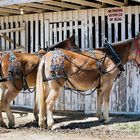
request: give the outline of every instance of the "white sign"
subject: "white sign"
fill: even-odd
[[[123,20],[124,16],[124,12],[122,8],[111,8],[113,9],[108,9],[107,13],[108,11],[108,22],[115,23],[121,23]]]

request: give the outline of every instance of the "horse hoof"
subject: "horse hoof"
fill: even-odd
[[[37,120],[35,117],[34,122],[38,123],[38,118]]]
[[[50,122],[52,123],[47,123],[48,127],[46,128],[49,130],[53,130],[53,128],[54,124],[53,126],[54,122]]]
[[[0,122],[0,127],[7,128],[7,126],[4,122]]]
[[[104,119],[104,124],[109,124],[110,120],[111,119]]]
[[[98,121],[101,123],[105,122],[104,121],[104,119],[102,115],[98,116]]]
[[[8,125],[10,129],[13,128],[14,128],[15,124],[16,123],[13,123],[9,122]]]
[[[35,121],[38,122],[39,118],[38,115],[34,114]]]
[[[104,123],[105,120],[103,118],[101,119],[100,117],[98,121],[101,123]]]
[[[40,125],[39,123],[40,128],[42,129],[46,129],[47,127],[45,123],[41,123]]]
[[[48,130],[53,130],[53,127],[52,126],[48,126],[47,129]]]

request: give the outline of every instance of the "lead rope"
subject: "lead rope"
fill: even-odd
[[[28,93],[28,92],[32,93],[35,91],[35,88],[29,88],[29,86],[25,77],[23,75],[22,81],[23,79],[23,91],[20,92],[23,93]],[[29,91],[27,92],[24,91],[27,90]],[[26,87],[26,88],[25,89],[25,87]],[[31,91],[31,89],[32,89],[32,90]]]

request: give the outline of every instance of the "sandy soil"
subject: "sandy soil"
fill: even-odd
[[[54,130],[40,129],[37,124],[33,120],[33,115],[32,113],[28,113],[28,115],[25,115],[21,116],[18,114],[14,114],[15,117],[16,125],[14,129],[10,129],[0,128],[0,140],[94,140],[113,140],[111,139],[120,140],[140,140],[140,117],[133,116],[129,117],[121,116],[111,117],[111,121],[109,124],[105,125],[99,122],[97,118],[93,116],[77,115],[58,116],[54,116],[55,120]],[[5,113],[3,113],[5,123],[6,122],[7,124],[7,119]]]

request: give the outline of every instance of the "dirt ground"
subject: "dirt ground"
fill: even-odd
[[[31,113],[27,113],[29,114],[21,116],[18,114],[14,114],[16,123],[16,125],[14,129],[10,129],[0,128],[0,140],[113,140],[111,139],[120,140],[140,140],[140,117],[133,116],[129,117],[123,116],[119,116],[111,117],[111,121],[109,124],[105,125],[99,122],[97,118],[93,116],[89,115],[70,115],[54,116],[55,120],[54,130],[40,129],[37,125],[33,120],[33,114]],[[5,123],[6,122],[7,124],[7,119],[5,113],[3,113]]]

